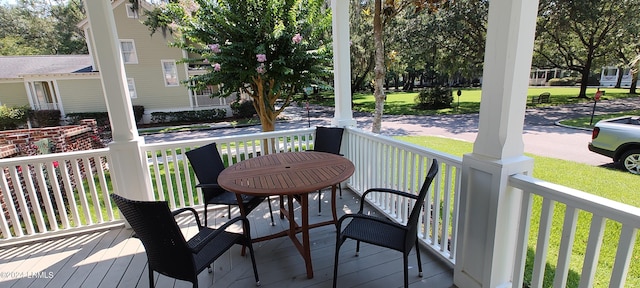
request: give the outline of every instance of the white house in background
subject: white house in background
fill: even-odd
[[[622,77],[621,82],[621,87],[631,87],[632,78],[631,69],[629,68],[618,69],[618,67],[614,66],[607,66],[602,68],[600,80],[600,86],[607,87],[612,87],[616,86],[617,81],[620,76]]]
[[[188,54],[180,49],[168,46],[168,42],[173,40],[171,35],[164,36],[158,33],[151,36],[148,28],[140,22],[146,16],[133,14],[129,0],[116,0],[111,2],[115,19],[132,105],[144,105],[145,113],[143,121],[148,122],[152,112],[163,112],[223,108],[229,116],[231,112],[229,105],[236,98],[232,97],[224,98],[210,97],[215,87],[201,91],[193,91],[186,88],[181,82],[189,77],[207,71],[178,62]],[[0,103],[9,106],[20,106],[27,105],[36,110],[56,109],[61,111],[63,118],[67,113],[88,112],[103,112],[107,111],[100,79],[100,68],[97,64],[93,35],[89,22],[85,19],[78,24],[85,32],[89,55],[0,56]],[[152,8],[144,1],[140,1],[142,9]]]
[[[539,69],[535,68],[531,70],[529,80],[529,86],[547,86],[549,80],[555,78],[562,78],[568,76],[568,72],[569,71],[557,68],[549,69]]]

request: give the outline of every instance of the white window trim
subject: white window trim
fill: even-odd
[[[133,6],[133,4],[127,4],[125,5],[126,13],[128,18],[138,18],[137,12],[135,12],[132,10]]]
[[[64,117],[65,114],[60,97],[59,87],[56,80],[38,79],[34,79],[25,81],[25,86],[27,93],[28,99],[30,103],[31,108],[35,110],[50,109],[59,110]],[[51,98],[53,102],[49,103],[40,103],[35,91],[35,82],[47,82],[49,87],[49,91]]]
[[[135,45],[135,41],[132,39],[121,39],[119,40],[120,44],[120,52],[122,56],[123,62],[125,64],[138,64],[137,50]],[[122,49],[122,43],[126,43],[125,42],[131,43],[132,45],[133,53],[133,57],[131,58],[135,58],[130,60],[129,62],[125,61],[124,52]]]
[[[131,99],[136,99],[137,97],[137,92],[134,78],[127,78],[127,83],[130,96]]]
[[[180,82],[179,77],[176,60],[161,60],[162,78],[165,85],[165,87],[176,87],[180,86]],[[172,63],[173,65],[173,70],[175,71],[170,71],[175,73],[176,81],[177,79],[176,84],[171,84],[167,81],[165,67],[165,63]]]

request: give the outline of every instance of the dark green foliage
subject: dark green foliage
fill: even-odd
[[[277,95],[282,99],[289,97],[298,89],[322,82],[329,74],[328,64],[330,60],[329,55],[330,38],[318,31],[330,24],[330,15],[323,7],[323,1],[311,0],[224,0],[216,1],[196,0],[198,8],[188,12],[189,7],[183,7],[178,1],[169,3],[147,13],[148,18],[144,22],[152,32],[159,30],[182,34],[173,45],[199,56],[182,60],[191,65],[206,67],[208,73],[195,76],[184,83],[196,89],[211,85],[224,84],[221,96],[227,96],[240,90],[253,91],[257,89],[246,89],[257,82],[257,76],[267,83],[273,81],[273,87],[262,92]],[[293,40],[297,33],[301,37],[299,42]],[[267,59],[259,60],[256,55],[264,55]]]
[[[67,121],[71,124],[79,124],[80,120],[87,119],[95,119],[98,126],[110,126],[110,122],[109,117],[107,112],[83,112],[79,113],[67,113]]]
[[[144,106],[140,105],[133,105],[133,110],[134,116],[136,123],[140,123],[144,114]]]
[[[34,126],[41,127],[51,127],[60,126],[61,114],[60,110],[31,110],[29,114],[29,118],[33,121]]]
[[[574,86],[576,83],[575,78],[571,77],[566,77],[564,78],[553,78],[548,81],[548,85],[551,86]]]
[[[428,88],[420,92],[415,99],[417,109],[430,110],[435,109],[450,108],[453,101],[452,89],[448,87],[437,86],[432,88]]]
[[[28,107],[9,107],[3,104],[0,108],[0,130],[10,130],[15,129],[21,125],[26,124],[28,113]]]
[[[256,111],[253,105],[253,101],[243,100],[241,101],[235,101],[230,105],[232,110],[234,117],[241,118],[249,118],[253,117],[256,113]]]
[[[12,4],[0,5],[0,55],[49,55],[72,54],[84,54],[88,53],[83,30],[75,25],[85,18],[83,2],[78,0],[62,1],[28,0],[30,1],[8,1],[16,3]]]
[[[226,118],[226,111],[223,109],[212,109],[210,110],[184,111],[172,112],[155,112],[151,113],[151,123],[191,123],[210,122],[214,122]]]

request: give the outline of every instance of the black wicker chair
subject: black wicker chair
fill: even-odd
[[[314,139],[314,145],[312,151],[324,152],[339,155],[343,155],[340,152],[344,128],[332,127],[317,127]],[[318,192],[318,213],[321,213],[321,204],[322,192],[320,189]],[[342,197],[342,192],[341,185],[338,184],[339,192],[340,197]]]
[[[211,204],[220,204],[228,206],[228,218],[231,219],[231,205],[238,205],[236,194],[225,190],[217,184],[217,179],[219,175],[225,168],[224,164],[217,149],[216,143],[212,143],[186,152],[186,156],[198,179],[199,183],[196,187],[201,188],[203,195],[205,205],[204,214],[204,222],[206,227],[208,225],[207,206]],[[268,201],[272,225],[275,225],[272,208],[269,197],[257,197],[246,195],[242,195],[243,203],[242,201],[243,208],[246,214],[245,216],[261,204],[266,198]]]
[[[344,215],[338,220],[337,227],[338,232],[336,241],[333,286],[335,288],[337,284],[337,276],[339,257],[339,250],[341,246],[347,238],[353,239],[357,241],[356,248],[356,256],[358,256],[361,241],[375,245],[399,251],[403,253],[404,268],[404,287],[408,287],[408,254],[415,245],[419,272],[419,276],[422,277],[422,267],[417,234],[419,214],[420,214],[430,185],[438,172],[438,162],[434,159],[426,178],[418,195],[390,189],[382,188],[376,188],[368,189],[361,197],[359,211],[355,214],[348,214]],[[391,193],[397,195],[413,199],[415,200],[414,206],[409,217],[406,225],[402,225],[385,218],[377,217],[363,214],[363,207],[366,195],[372,192]],[[342,224],[346,219],[351,219],[344,229],[341,229]]]
[[[201,225],[197,212],[192,208],[184,208],[171,212],[166,201],[134,201],[112,193],[111,197],[117,205],[121,213],[134,230],[135,236],[142,241],[147,255],[150,287],[154,287],[154,271],[167,276],[193,283],[193,287],[198,287],[198,274],[208,267],[220,256],[235,244],[248,246],[253,267],[256,285],[260,286],[250,234],[249,221],[243,217],[234,218],[217,229],[212,229]],[[189,211],[193,213],[198,226],[199,232],[187,241],[184,237],[173,216]],[[229,226],[240,221],[242,222],[244,234],[240,234],[225,231]]]

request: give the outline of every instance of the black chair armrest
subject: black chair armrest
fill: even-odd
[[[203,188],[207,189],[214,188],[222,189],[222,187],[215,183],[201,183],[196,185],[197,188]]]
[[[226,230],[230,226],[236,222],[241,221],[243,222],[243,230],[245,237],[247,237],[248,241],[251,241],[250,232],[249,222],[246,218],[242,216],[238,216],[228,221],[223,225],[216,229],[212,229],[207,227],[203,227],[204,231],[210,230],[209,233],[199,233],[199,234],[190,239],[189,238],[191,252],[195,254],[204,248],[211,240],[215,238]],[[205,234],[201,236],[200,234]]]
[[[346,214],[339,218],[339,219],[336,224],[336,226],[338,233],[341,233],[341,227],[343,222],[348,219],[353,218],[367,219],[373,221],[383,224],[399,228],[400,229],[406,229],[406,226],[397,223],[387,219],[387,218],[378,217],[369,215],[366,215],[361,213],[358,213],[354,214]]]
[[[193,215],[196,220],[197,226],[198,224],[198,229],[201,230],[203,226],[202,226],[197,212],[194,208],[188,207],[183,207],[185,208],[180,208],[171,212],[174,217],[184,212],[192,212]]]
[[[404,197],[410,198],[415,200],[419,197],[416,195],[409,193],[393,189],[385,188],[370,188],[363,193],[361,197],[359,214],[363,211],[365,198],[369,193],[374,192],[389,193]]]

